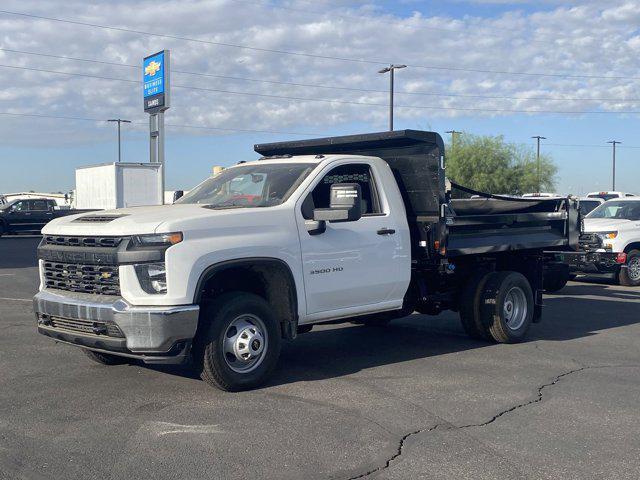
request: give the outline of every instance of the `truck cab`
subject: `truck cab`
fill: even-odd
[[[193,363],[205,381],[224,390],[242,390],[262,384],[276,366],[282,341],[294,339],[318,323],[354,321],[366,325],[381,325],[416,311],[433,314],[448,309],[459,311],[466,331],[473,337],[502,342],[523,341],[531,324],[540,320],[544,272],[554,262],[542,249],[562,249],[577,244],[579,219],[576,206],[566,199],[467,198],[454,198],[445,176],[444,145],[439,135],[432,132],[400,131],[254,146],[262,159],[240,163],[201,183],[173,205],[129,208],[77,215],[55,220],[43,228],[43,240],[38,250],[41,286],[33,301],[40,333],[61,342],[81,347],[90,358],[106,365],[135,359],[150,363]]]

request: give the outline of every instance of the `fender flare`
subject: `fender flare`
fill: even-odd
[[[632,250],[640,250],[640,241],[632,241],[627,244],[622,251],[626,253],[627,253]]]
[[[295,338],[297,329],[298,319],[298,292],[297,285],[290,266],[284,261],[278,258],[272,257],[248,257],[224,261],[208,266],[201,274],[196,285],[196,289],[194,293],[193,304],[199,304],[201,300],[203,288],[206,282],[214,276],[223,271],[230,268],[246,266],[271,266],[276,265],[284,271],[289,285],[290,297],[291,320],[287,322],[283,322],[284,331],[283,336],[290,339]]]

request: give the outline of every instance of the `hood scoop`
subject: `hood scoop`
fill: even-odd
[[[74,222],[91,223],[107,223],[119,218],[127,216],[126,214],[122,214],[118,215],[91,215],[83,216],[73,220]]]

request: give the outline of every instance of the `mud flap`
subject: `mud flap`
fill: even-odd
[[[542,319],[543,297],[543,290],[537,289],[535,290],[534,299],[535,305],[534,309],[534,313],[532,321],[534,323],[540,323]]]

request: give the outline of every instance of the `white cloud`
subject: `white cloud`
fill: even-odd
[[[55,2],[4,0],[3,9],[222,42],[330,56],[432,66],[450,66],[475,69],[595,75],[632,76],[638,71],[639,38],[637,28],[640,12],[635,2],[590,2],[570,8],[563,3],[529,15],[517,9],[494,18],[467,17],[463,18],[432,17],[416,14],[406,18],[395,17],[368,4],[335,8],[323,15],[316,12],[324,5],[299,1],[290,3],[291,9],[278,9],[256,1],[214,0],[119,2]],[[339,100],[343,102],[386,103],[387,78],[376,73],[379,65],[285,55],[106,30],[0,14],[0,47],[138,65],[145,54],[169,47],[172,51],[173,69],[237,77],[382,90],[378,93],[300,87],[174,74],[173,84],[258,94]],[[175,88],[168,123],[244,129],[319,131],[355,121],[384,127],[387,108],[323,102],[276,99]],[[106,118],[117,116],[146,123],[141,107],[140,88],[138,84],[0,68],[0,111]],[[413,68],[397,72],[397,89],[401,91],[499,96],[555,98],[618,98],[624,100],[640,98],[637,80],[514,76]],[[542,110],[640,110],[640,102],[609,102],[590,100],[544,101],[539,100],[398,95],[396,103],[451,108]],[[84,124],[62,125],[60,121],[22,120],[0,117],[0,134],[8,143],[33,144],[33,134],[24,127],[38,124],[38,141],[50,143],[87,142],[112,137],[112,128]],[[138,69],[0,52],[0,64],[139,80]],[[434,117],[464,115],[497,115],[501,113],[397,108],[397,117],[423,125]],[[193,130],[193,134],[208,134],[212,132]]]

